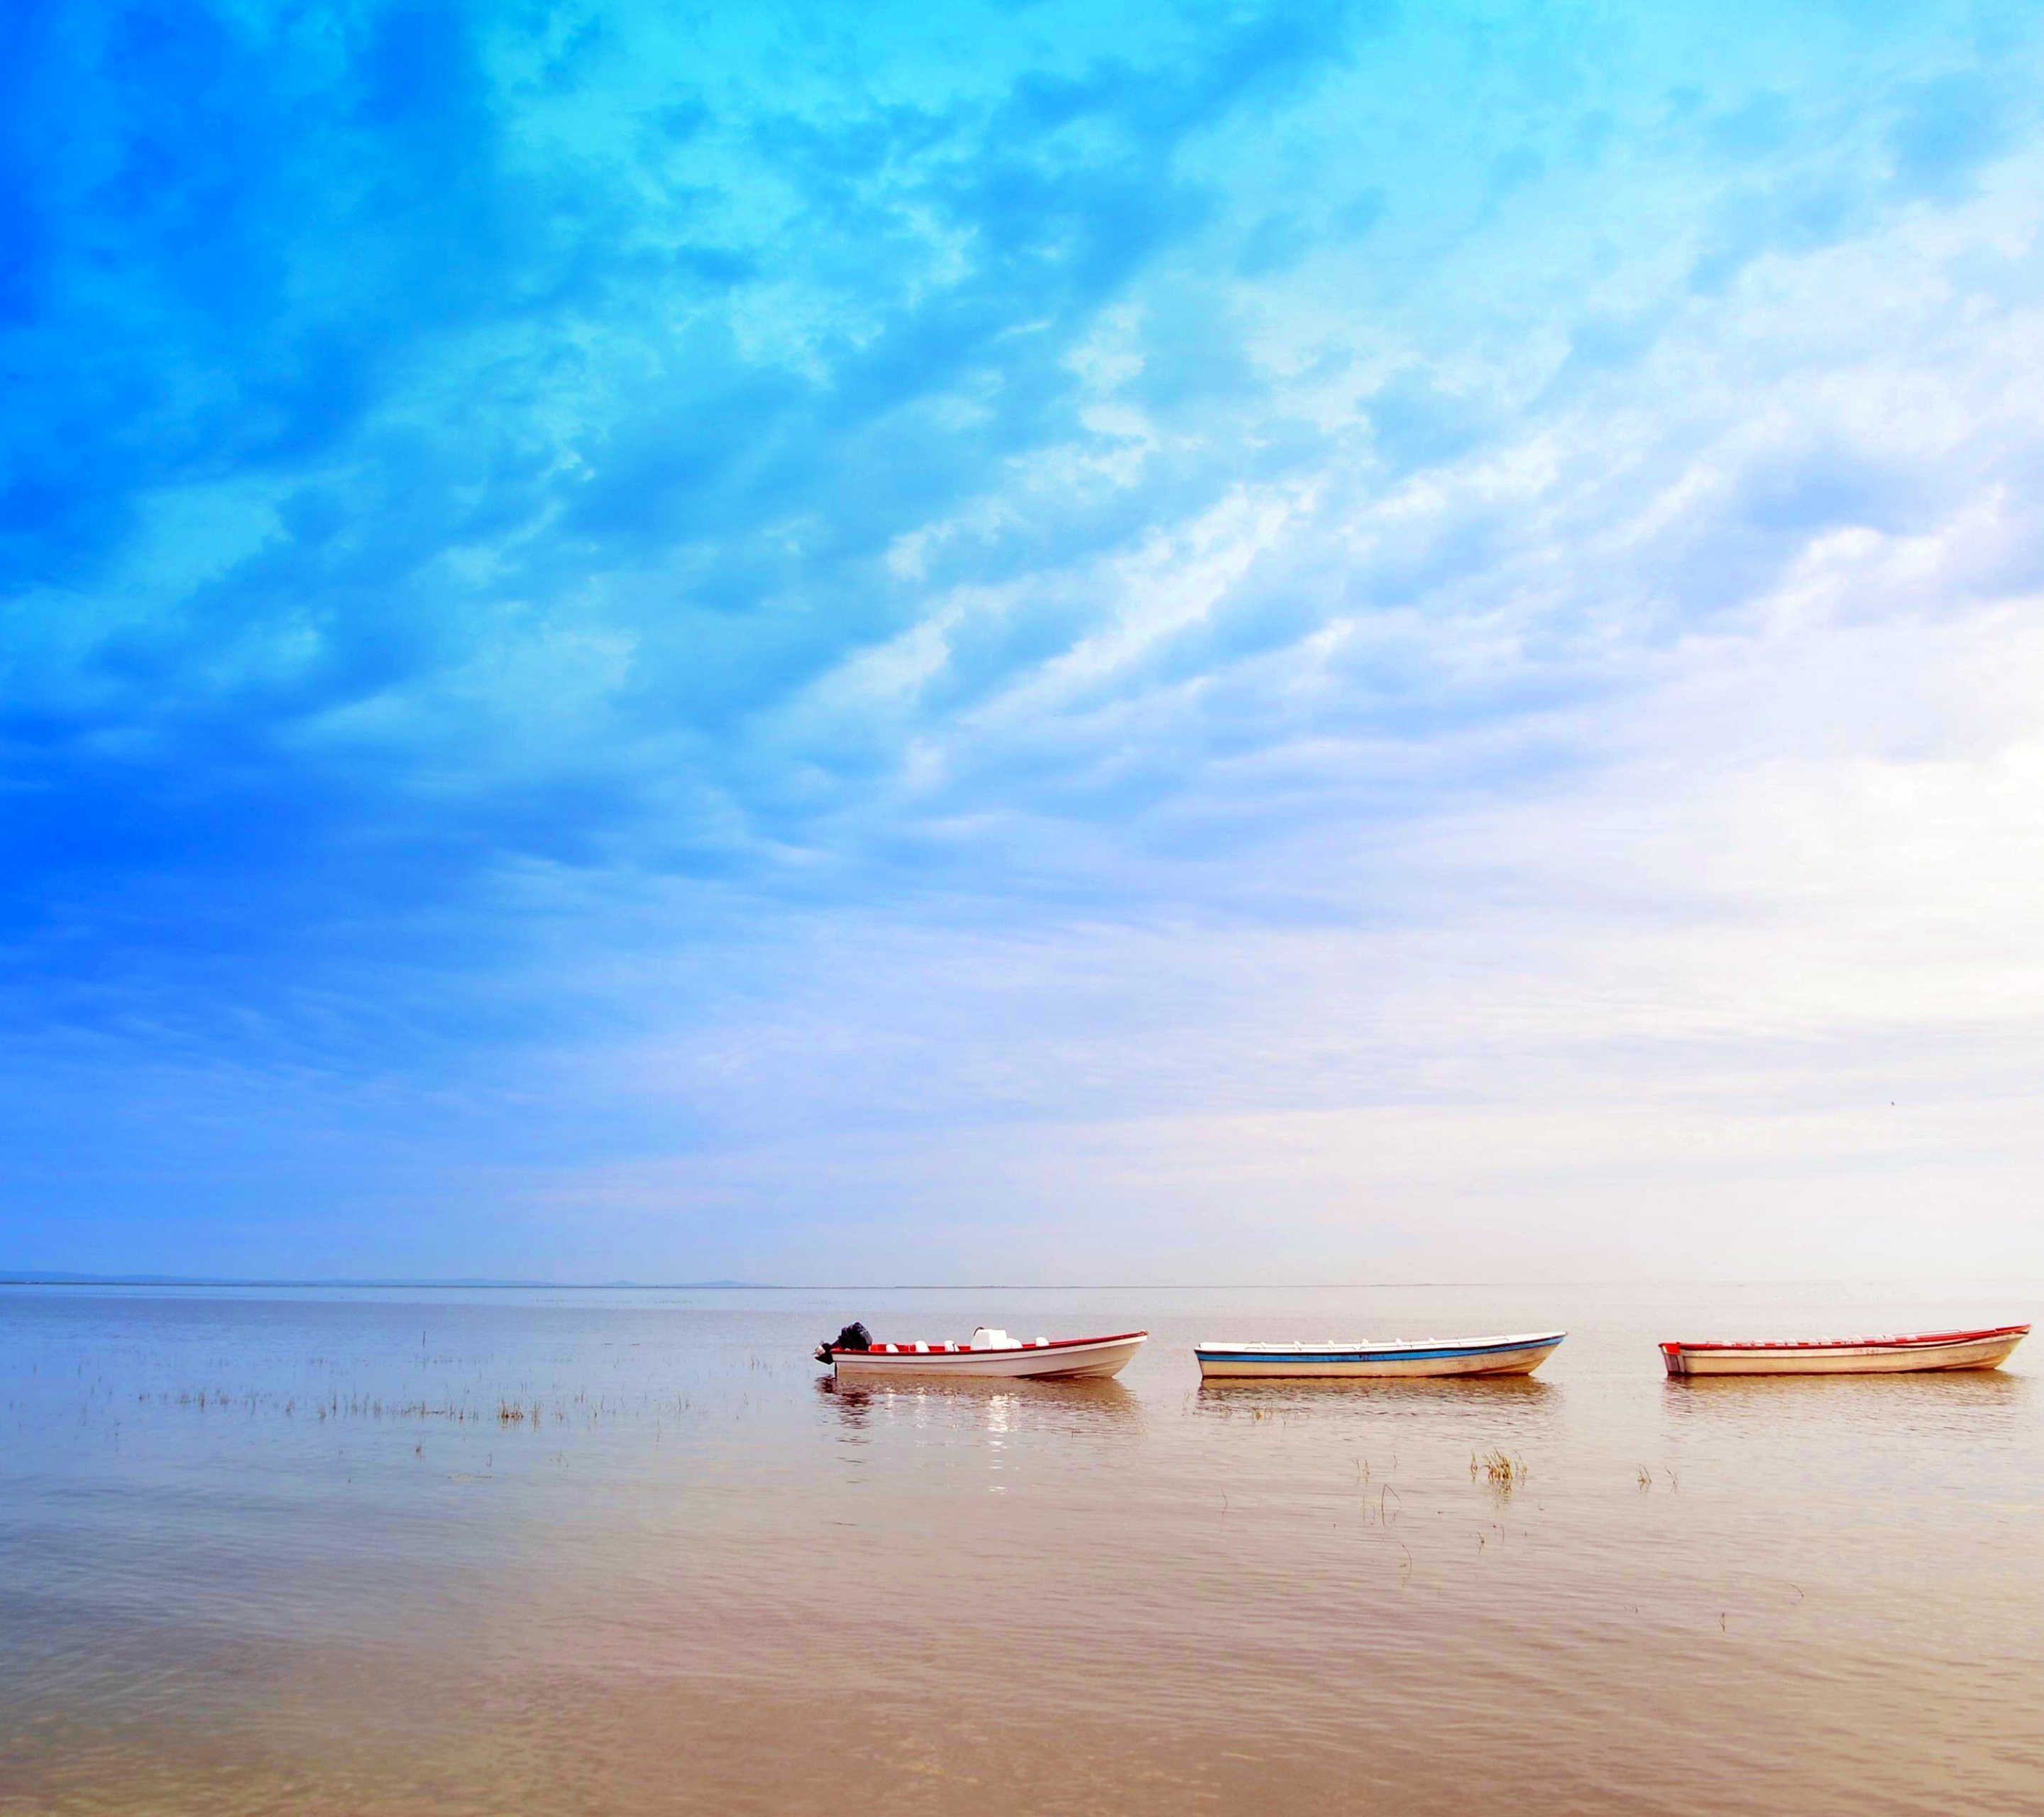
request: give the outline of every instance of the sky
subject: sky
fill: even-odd
[[[0,29],[0,1266],[124,1272],[1016,1282],[2044,1277],[2044,17],[2027,4],[1143,4],[732,5],[16,0]]]

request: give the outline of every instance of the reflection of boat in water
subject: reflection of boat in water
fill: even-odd
[[[1494,1412],[1511,1406],[1516,1417],[1548,1405],[1563,1389],[1537,1374],[1443,1377],[1281,1377],[1247,1378],[1201,1377],[1193,1397],[1201,1412],[1229,1418],[1238,1413],[1260,1413],[1267,1417],[1343,1416],[1443,1408],[1452,1404],[1468,1408],[1478,1398]]]
[[[1669,1377],[1844,1374],[1993,1369],[2006,1359],[2031,1327],[2023,1325],[1938,1333],[1848,1339],[1729,1343],[1666,1342],[1660,1346]]]
[[[919,1420],[927,1416],[980,1426],[989,1432],[1004,1432],[1026,1423],[1038,1431],[1124,1431],[1141,1423],[1143,1402],[1122,1381],[1102,1377],[1043,1378],[1025,1382],[1010,1378],[958,1376],[893,1380],[855,1370],[840,1377],[834,1372],[817,1373],[813,1382],[818,1396],[851,1425],[863,1427],[874,1417]]]
[[[925,1381],[970,1378],[1068,1380],[1113,1377],[1127,1364],[1149,1335],[1145,1331],[1089,1338],[1017,1339],[1002,1331],[980,1327],[967,1343],[921,1340],[874,1343],[860,1324],[847,1327],[835,1341],[818,1346],[816,1360],[831,1363],[836,1375]]]
[[[1525,1375],[1538,1367],[1563,1339],[1565,1332],[1548,1332],[1466,1339],[1312,1343],[1201,1342],[1193,1346],[1203,1378],[1242,1377],[1344,1378]]]

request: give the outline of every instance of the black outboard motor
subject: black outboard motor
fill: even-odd
[[[866,1351],[872,1348],[870,1335],[863,1323],[855,1321],[843,1327],[836,1339],[819,1346],[815,1354],[816,1361],[828,1362],[831,1360],[831,1352],[834,1350]]]

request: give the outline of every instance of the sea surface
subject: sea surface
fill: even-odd
[[[0,1290],[0,1811],[191,1813],[1369,1811],[2044,1813],[2044,1336],[1992,1374],[1669,1384],[1654,1349],[1661,1338],[1835,1335],[2031,1320],[2044,1308],[2039,1283],[1900,1286],[732,1292]],[[1536,1377],[1493,1381],[1199,1385],[1192,1339],[1417,1336],[1554,1326],[1571,1335]],[[834,1387],[809,1352],[854,1316],[884,1338],[965,1336],[981,1321],[1034,1337],[1148,1327],[1152,1339],[1119,1381],[1068,1385]]]

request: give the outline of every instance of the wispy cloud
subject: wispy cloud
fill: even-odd
[[[30,1261],[447,1267],[498,1217],[548,1266],[764,1274],[903,1249],[934,1218],[960,1267],[1049,1276],[1166,1254],[1208,1271],[1290,1217],[1285,1263],[1454,1271],[1467,1243],[1526,1266],[1799,1266],[1838,1240],[1877,1176],[1977,1206],[1965,1258],[2027,1243],[2009,1186],[2037,1157],[2020,1104],[2034,1028],[2035,599],[2044,566],[2038,33],[2021,8],[1776,13],[960,7],[909,25],[828,6],[691,19],[659,7],[362,6],[321,16],[113,5],[19,10],[0,70],[0,327],[11,407],[0,416],[0,957],[5,1230]],[[1639,1232],[1642,1195],[1698,1204],[1716,1193],[1780,1212],[1721,1245]],[[1901,1079],[1931,1122],[1874,1127],[1858,1107]],[[1899,1212],[1881,1258],[1920,1264]]]

